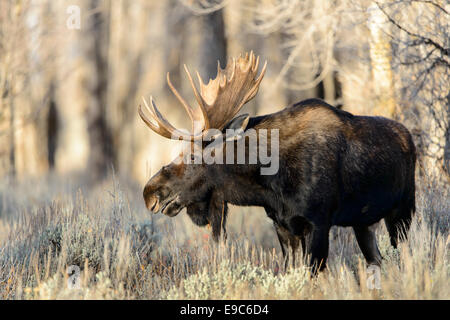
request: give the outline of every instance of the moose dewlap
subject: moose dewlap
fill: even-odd
[[[244,206],[262,206],[273,221],[286,262],[291,249],[294,262],[296,249],[301,247],[308,256],[313,273],[324,268],[328,254],[329,231],[332,225],[353,227],[357,241],[368,264],[380,265],[381,259],[372,225],[384,219],[393,246],[407,234],[415,207],[415,149],[410,133],[399,123],[385,118],[357,116],[335,108],[318,99],[305,100],[272,114],[254,117],[247,115],[236,116],[242,107],[256,95],[266,68],[267,62],[258,77],[259,58],[251,53],[229,61],[224,71],[219,66],[217,77],[205,85],[198,73],[199,92],[187,68],[185,68],[198,105],[195,109],[187,104],[167,78],[170,87],[189,115],[193,125],[190,133],[174,128],[160,113],[151,98],[149,106],[144,100],[149,117],[139,108],[139,115],[153,131],[167,138],[189,141],[191,147],[200,146],[203,151],[212,155],[238,152],[239,141],[244,141],[245,162],[196,161],[194,152],[189,148],[153,176],[144,188],[144,199],[149,210],[174,217],[184,208],[195,223],[200,226],[211,225],[214,240],[219,240],[222,231],[226,236],[227,203]],[[248,161],[253,153],[250,141],[252,134],[277,131],[277,146],[269,148],[276,154],[277,170],[271,174],[261,174],[261,169],[268,165],[258,157],[253,161]]]

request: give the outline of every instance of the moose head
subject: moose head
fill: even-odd
[[[182,152],[170,163],[164,166],[149,180],[144,189],[143,194],[147,208],[154,213],[162,213],[170,217],[174,217],[184,208],[195,223],[201,226],[211,224],[214,240],[219,238],[221,225],[224,229],[227,207],[226,202],[214,192],[215,186],[224,180],[222,167],[226,165],[211,162],[198,156],[200,150],[202,154],[213,154],[217,151],[218,141],[228,141],[238,139],[245,130],[250,117],[246,114],[240,116],[236,116],[243,106],[256,95],[267,66],[267,61],[258,77],[259,58],[252,53],[229,60],[225,69],[221,69],[219,64],[216,78],[205,85],[197,71],[200,90],[199,92],[186,66],[184,66],[198,105],[195,109],[186,102],[172,84],[168,72],[167,77],[168,85],[187,113],[192,123],[192,128],[191,132],[175,128],[164,118],[157,108],[151,97],[149,105],[144,98],[147,116],[143,111],[140,105],[138,110],[140,116],[147,126],[156,133],[168,139],[183,140],[186,144]]]

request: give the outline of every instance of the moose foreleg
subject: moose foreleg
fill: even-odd
[[[286,233],[286,230],[274,223],[274,225],[276,232],[280,245],[282,252],[284,263],[284,270],[286,271],[288,267],[289,259],[289,241],[288,237]]]
[[[226,223],[228,208],[227,203],[224,201],[222,196],[218,192],[214,192],[210,200],[209,207],[208,219],[210,223],[212,230],[212,236],[214,241],[217,242],[220,240],[221,233],[223,230],[223,238],[225,241],[227,237],[226,230]]]
[[[316,276],[318,272],[326,268],[326,263],[328,255],[329,241],[329,227],[315,227],[312,231],[309,240],[307,251],[310,255],[309,265],[312,269],[312,275]]]
[[[284,270],[287,271],[289,264],[289,259],[292,255],[292,266],[295,267],[295,261],[296,253],[299,247],[300,241],[303,243],[305,239],[293,235],[286,229],[280,226],[276,223],[274,223],[278,239],[280,243],[284,261]]]

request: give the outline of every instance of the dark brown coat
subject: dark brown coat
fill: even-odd
[[[244,130],[279,129],[279,171],[274,175],[260,175],[261,164],[179,164],[173,163],[166,166],[149,181],[144,190],[144,197],[149,209],[162,212],[170,216],[176,215],[182,208],[187,207],[187,212],[197,225],[211,224],[216,240],[225,226],[228,203],[241,206],[262,206],[273,221],[285,256],[287,256],[289,246],[296,248],[301,244],[310,257],[310,262],[314,272],[324,268],[328,253],[328,236],[331,225],[354,227],[357,242],[369,264],[380,264],[381,256],[378,250],[374,233],[369,227],[384,218],[391,240],[392,245],[396,246],[399,238],[407,233],[415,207],[415,148],[409,131],[399,123],[385,118],[357,116],[337,109],[318,99],[310,99],[296,104],[273,114],[250,118]],[[230,125],[235,126],[241,124],[233,120]],[[230,145],[223,144],[224,152]],[[208,143],[204,143],[203,147],[208,148]]]

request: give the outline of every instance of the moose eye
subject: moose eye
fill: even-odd
[[[169,172],[169,167],[167,166],[163,166],[161,170],[163,174],[168,174]]]

